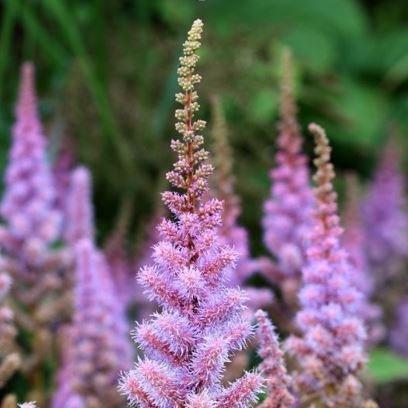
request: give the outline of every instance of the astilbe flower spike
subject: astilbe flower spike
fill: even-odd
[[[36,400],[42,402],[41,365],[49,356],[53,341],[52,330],[59,322],[67,317],[68,309],[65,304],[64,285],[70,261],[68,253],[64,248],[57,250],[52,247],[60,237],[61,215],[56,208],[56,197],[51,170],[46,158],[46,142],[37,110],[37,99],[34,87],[34,68],[32,64],[27,63],[22,66],[19,95],[15,113],[16,120],[12,130],[12,141],[5,176],[5,189],[0,208],[0,214],[4,223],[0,228],[0,245],[3,256],[2,269],[10,274],[14,283],[11,289],[15,306],[16,323],[31,335],[30,341],[26,343],[26,354],[21,368],[28,381],[32,383]]]
[[[346,179],[346,204],[344,212],[345,230],[342,239],[342,243],[349,256],[350,265],[355,270],[351,275],[354,281],[354,284],[361,293],[361,298],[358,312],[366,327],[367,331],[367,344],[372,346],[378,343],[383,339],[385,332],[383,325],[381,321],[382,313],[381,308],[376,304],[372,302],[374,287],[374,278],[369,268],[366,250],[366,238],[360,214],[360,197],[357,177],[353,174],[349,174]]]
[[[37,100],[34,88],[34,69],[31,63],[27,63],[22,66],[20,91],[16,111],[16,122],[12,130],[13,138],[5,179],[5,191],[0,208],[0,213],[7,224],[7,228],[1,231],[1,242],[7,251],[13,254],[18,253],[20,257],[31,263],[37,262],[48,246],[58,238],[61,220],[61,215],[55,208],[55,193],[51,171],[46,159],[46,142],[37,111]]]
[[[276,267],[267,263],[263,268],[266,277],[275,282],[280,284],[287,302],[291,304],[296,303],[296,294],[301,278],[301,270],[305,257],[305,230],[310,222],[313,197],[311,189],[307,158],[302,152],[302,146],[303,140],[297,118],[297,109],[294,97],[293,61],[289,50],[285,50],[283,54],[280,115],[279,130],[277,141],[276,166],[270,173],[270,177],[272,184],[270,195],[264,205],[264,214],[262,222],[264,231],[264,241],[267,248],[277,260]]]
[[[259,367],[262,373],[267,380],[267,399],[261,404],[259,408],[289,408],[294,406],[295,399],[291,394],[289,390],[291,380],[287,373],[283,357],[283,353],[281,350],[275,328],[270,321],[264,311],[258,309],[256,316],[258,324],[257,335],[257,341],[259,345],[258,353],[263,360]]]
[[[404,178],[399,168],[401,160],[395,140],[391,138],[386,146],[380,159],[380,163],[374,175],[374,180],[369,188],[362,207],[362,215],[366,235],[368,259],[370,269],[374,275],[376,287],[380,288],[391,279],[395,279],[396,275],[402,270],[404,261],[408,260],[408,213]]]
[[[202,148],[203,137],[197,133],[205,127],[204,121],[193,119],[199,108],[195,86],[201,79],[195,72],[203,25],[202,20],[195,20],[183,48],[184,54],[180,59],[179,82],[183,92],[176,95],[176,100],[184,106],[176,112],[177,123],[176,128],[182,137],[171,142],[172,149],[179,155],[173,170],[167,173],[167,179],[180,192],[170,191],[163,193],[162,197],[175,219],[164,219],[160,226],[161,241],[154,248],[153,265],[144,267],[138,276],[149,297],[157,301],[163,309],[149,321],[141,323],[135,330],[135,338],[145,353],[145,357],[137,362],[135,368],[123,376],[120,387],[131,403],[144,408],[179,408],[183,407],[240,408],[249,407],[256,399],[256,395],[262,383],[262,378],[258,374],[248,373],[225,388],[221,383],[225,364],[233,352],[243,348],[252,331],[250,326],[243,318],[243,293],[238,289],[226,287],[223,271],[236,261],[236,253],[228,246],[220,244],[217,232],[221,225],[222,214],[222,203],[215,199],[205,200],[203,196],[208,190],[208,177],[212,172],[212,166],[206,163],[209,154]]]
[[[313,217],[314,223],[310,231],[307,263],[303,270],[303,287],[300,293],[301,310],[297,313],[296,320],[300,333],[300,337],[291,337],[287,344],[288,350],[298,363],[298,370],[295,374],[295,388],[302,406],[349,408],[362,407],[361,384],[356,377],[366,362],[363,347],[365,339],[365,331],[361,320],[357,314],[361,295],[355,286],[351,274],[353,270],[348,261],[348,255],[339,243],[342,232],[337,213],[337,198],[333,188],[332,181],[335,175],[330,159],[331,150],[328,139],[323,129],[317,125],[313,124],[308,127],[314,136],[316,144],[315,150],[317,157],[314,162],[317,168],[314,178],[316,185],[315,193],[316,205]]]
[[[66,209],[66,224],[64,233],[64,237],[67,244],[72,245],[84,238],[90,239],[92,241],[94,237],[94,227],[92,201],[91,195],[92,193],[92,178],[89,169],[83,166],[79,166],[72,171],[69,189],[69,193],[66,199],[67,200]]]
[[[63,331],[64,343],[62,367],[58,376],[58,388],[52,402],[53,408],[69,407],[100,408],[108,406],[113,408],[122,406],[122,402],[116,390],[116,384],[121,371],[129,368],[132,357],[130,343],[127,338],[127,332],[128,328],[115,295],[114,289],[105,259],[89,239],[83,238],[75,244],[74,249],[76,262],[75,275],[74,317],[72,325]]]
[[[115,385],[121,371],[130,367],[132,358],[131,345],[128,336],[129,327],[126,320],[123,303],[117,296],[109,266],[102,252],[94,246],[94,213],[92,203],[92,182],[89,170],[80,165],[72,173],[69,199],[67,204],[68,224],[69,228],[65,234],[75,261],[75,270],[73,282],[74,290],[74,312],[73,321],[69,326],[62,329],[62,363],[58,377],[58,388],[53,399],[53,407],[83,408],[118,407],[122,402]]]
[[[235,268],[230,268],[228,279],[231,286],[240,286],[244,285],[246,280],[258,269],[258,262],[250,257],[250,253],[247,230],[239,224],[238,220],[241,213],[240,202],[239,198],[235,192],[235,179],[233,175],[233,155],[231,147],[229,143],[227,125],[222,109],[221,103],[218,97],[214,97],[212,102],[213,106],[213,127],[212,131],[213,141],[213,150],[214,156],[213,160],[215,168],[212,189],[217,197],[223,201],[224,206],[222,227],[220,229],[220,238],[227,244],[234,248],[238,253],[239,257]],[[265,307],[271,303],[273,298],[272,293],[269,289],[258,289],[245,287],[248,298],[248,302],[253,308],[258,307]]]

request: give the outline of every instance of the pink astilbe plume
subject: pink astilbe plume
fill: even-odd
[[[374,275],[376,285],[380,289],[388,279],[394,279],[403,267],[403,263],[408,259],[408,215],[404,177],[399,168],[401,160],[398,146],[393,139],[390,139],[384,150],[380,159],[380,163],[375,173],[373,182],[369,188],[363,204],[362,213],[366,235],[368,259],[370,269]]]
[[[198,134],[206,124],[193,118],[199,108],[197,93],[194,88],[201,78],[195,71],[203,25],[202,20],[195,20],[183,48],[184,54],[180,59],[179,82],[183,92],[176,95],[176,100],[184,106],[176,112],[176,128],[181,138],[171,141],[171,148],[179,155],[173,170],[167,173],[167,178],[178,191],[166,191],[161,197],[173,215],[173,219],[164,219],[160,226],[161,241],[154,247],[153,264],[142,269],[138,278],[150,298],[157,301],[163,309],[149,321],[143,322],[135,329],[135,338],[146,355],[138,361],[133,370],[123,376],[120,387],[130,403],[142,408],[213,407],[245,408],[251,406],[263,381],[258,374],[248,373],[225,388],[221,383],[225,365],[234,351],[242,349],[252,332],[250,325],[243,319],[244,297],[240,289],[226,287],[224,271],[236,261],[236,253],[229,247],[220,243],[218,233],[222,218],[222,203],[215,199],[204,200],[204,196],[208,190],[208,179],[213,167],[207,163],[208,154],[203,148],[203,137]]]
[[[293,305],[295,296],[301,277],[301,269],[304,263],[305,255],[305,231],[310,222],[313,197],[311,189],[307,158],[302,152],[302,146],[303,140],[300,128],[296,118],[297,108],[294,99],[293,61],[289,50],[285,50],[283,56],[280,117],[279,130],[277,141],[276,166],[271,170],[270,175],[272,185],[269,197],[264,205],[264,214],[262,222],[264,231],[264,241],[267,248],[277,261],[276,267],[266,264],[263,269],[266,277],[280,284],[287,302]]]
[[[30,334],[30,341],[26,343],[25,355],[22,366],[23,373],[33,385],[35,399],[42,402],[41,394],[44,390],[36,389],[37,385],[41,388],[42,364],[49,357],[53,341],[52,331],[57,323],[67,318],[68,309],[66,301],[64,284],[70,261],[69,254],[63,249],[57,250],[52,247],[60,238],[62,216],[56,208],[56,195],[51,170],[46,157],[46,141],[37,110],[37,99],[34,87],[34,68],[31,63],[22,65],[19,96],[15,112],[16,120],[12,130],[12,141],[5,176],[5,189],[0,208],[0,214],[4,223],[0,229],[0,245],[4,258],[2,262],[3,269],[11,275],[14,283],[11,290],[16,307],[15,311],[17,324]]]
[[[256,316],[258,324],[257,335],[257,341],[259,345],[258,353],[263,360],[259,367],[267,382],[267,398],[260,406],[260,408],[289,408],[293,407],[295,403],[295,399],[291,394],[289,390],[291,380],[287,373],[283,357],[283,353],[280,348],[278,339],[275,328],[270,321],[264,311],[258,309]]]
[[[79,166],[72,171],[69,189],[66,199],[66,218],[64,234],[64,238],[68,245],[72,245],[84,238],[90,239],[92,242],[94,235],[94,227],[92,201],[92,178],[89,169],[83,166]]]
[[[56,408],[67,407],[121,407],[123,402],[116,390],[116,385],[121,371],[129,368],[132,357],[131,349],[127,334],[128,328],[120,304],[115,296],[113,284],[103,255],[97,250],[89,239],[85,238],[75,243],[74,252],[76,261],[75,274],[74,307],[74,316],[72,325],[64,330],[62,367],[58,376],[58,388],[54,396],[52,406]]]
[[[24,402],[26,403],[18,404],[18,406],[20,408],[37,408],[36,402]]]
[[[347,184],[346,204],[344,213],[345,229],[342,239],[342,244],[348,253],[350,264],[354,271],[351,275],[354,281],[354,284],[361,293],[361,298],[358,313],[365,324],[367,329],[367,343],[371,346],[375,345],[383,339],[385,332],[384,328],[381,322],[382,312],[380,307],[372,302],[374,287],[374,278],[369,268],[366,250],[366,239],[360,213],[360,205],[358,183],[356,176],[349,174],[346,180]]]
[[[231,286],[243,286],[245,282],[258,269],[258,262],[250,257],[250,253],[247,230],[239,224],[238,220],[241,213],[241,209],[239,197],[235,194],[235,179],[233,175],[233,154],[228,139],[227,125],[223,113],[220,100],[215,96],[213,99],[213,127],[212,131],[213,141],[214,163],[215,169],[212,189],[217,197],[223,201],[224,207],[222,226],[219,231],[220,237],[226,244],[234,248],[237,252],[239,257],[235,268],[230,268],[228,276]],[[270,304],[273,298],[272,292],[268,289],[247,288],[248,303],[254,308],[259,307],[264,307]]]
[[[357,376],[365,363],[365,356],[363,348],[365,337],[365,330],[357,312],[361,295],[355,286],[351,275],[354,271],[348,260],[348,255],[339,242],[342,234],[337,211],[337,196],[333,189],[332,181],[335,176],[333,166],[330,162],[331,149],[324,129],[312,123],[308,128],[314,136],[316,144],[315,150],[317,157],[314,162],[317,168],[314,178],[316,185],[315,193],[316,205],[313,216],[313,222],[308,239],[307,263],[303,270],[303,287],[299,295],[301,308],[296,317],[296,321],[300,333],[299,337],[292,336],[287,343],[289,352],[297,360],[298,370],[294,375],[295,388],[302,407],[317,406],[343,408],[357,408],[363,405],[361,386]]]
[[[0,214],[8,226],[1,231],[1,243],[7,252],[18,255],[21,259],[31,263],[37,263],[48,246],[59,237],[61,215],[55,208],[55,200],[56,196],[50,169],[46,156],[46,142],[38,115],[37,108],[37,100],[34,88],[34,67],[29,62],[22,66],[20,90],[16,110],[16,120],[12,132],[12,143],[5,178],[5,191],[0,208]]]
[[[128,334],[129,328],[127,323],[123,304],[117,293],[108,264],[102,252],[94,246],[94,218],[92,202],[92,185],[91,174],[87,168],[80,166],[73,171],[67,208],[68,222],[65,237],[70,246],[75,261],[74,286],[74,315],[72,324],[62,329],[62,364],[58,377],[58,388],[53,399],[53,408],[68,407],[119,407],[123,402],[115,388],[121,371],[129,368],[132,358],[131,344]]]

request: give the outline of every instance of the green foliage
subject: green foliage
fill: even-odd
[[[383,383],[404,379],[408,379],[408,360],[384,348],[376,348],[371,352],[368,367],[369,374],[376,382]]]

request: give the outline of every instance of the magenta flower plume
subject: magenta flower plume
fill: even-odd
[[[264,206],[263,226],[264,230],[264,242],[269,251],[277,260],[277,268],[265,268],[264,273],[273,281],[279,280],[284,291],[286,286],[297,286],[300,280],[301,272],[305,257],[305,232],[310,222],[313,197],[309,184],[310,180],[306,156],[302,152],[302,145],[303,141],[300,129],[296,117],[297,110],[293,93],[293,64],[290,52],[286,49],[283,55],[283,76],[282,81],[279,132],[277,140],[276,167],[270,171],[270,177],[272,184],[270,195]]]
[[[408,297],[404,297],[396,309],[396,313],[394,325],[390,333],[390,343],[392,347],[395,351],[408,358],[408,341],[407,343],[408,335]]]
[[[121,371],[129,368],[131,360],[131,349],[127,334],[128,328],[116,298],[114,289],[107,266],[102,254],[98,252],[89,239],[83,238],[75,244],[74,252],[76,261],[74,301],[74,315],[73,322],[65,334],[65,347],[63,351],[63,365],[58,378],[58,388],[53,400],[52,406],[56,408],[65,407],[84,407],[99,406],[120,407],[122,403],[116,389],[116,384]]]
[[[346,206],[344,211],[345,231],[342,237],[342,243],[349,256],[350,265],[355,270],[351,275],[355,285],[362,295],[359,307],[359,315],[365,324],[368,333],[367,342],[371,347],[381,341],[384,336],[385,332],[384,326],[381,322],[382,312],[379,306],[371,302],[374,290],[374,280],[368,264],[366,249],[366,238],[360,215],[360,204],[358,186],[358,181],[355,175],[349,175],[346,180],[347,184]]]
[[[68,244],[72,245],[84,238],[90,239],[92,242],[94,235],[94,227],[92,201],[92,178],[89,169],[83,166],[79,166],[72,172],[69,193],[66,199],[67,200],[66,209],[66,218],[64,236],[65,240]]]
[[[283,353],[280,348],[278,339],[275,328],[270,321],[264,311],[258,309],[256,316],[258,324],[257,335],[257,339],[259,346],[258,352],[262,360],[259,368],[264,376],[267,380],[267,398],[260,406],[260,408],[289,408],[294,406],[295,400],[289,390],[291,380],[287,373],[283,357]]]
[[[369,267],[373,271],[377,287],[382,287],[386,280],[392,278],[401,271],[404,262],[408,257],[408,216],[404,177],[399,169],[400,163],[399,149],[391,138],[384,150],[372,183],[363,204],[362,214],[366,235]]]
[[[163,192],[162,199],[173,215],[174,219],[164,219],[160,226],[161,241],[154,248],[153,265],[144,267],[139,274],[139,280],[150,298],[158,302],[163,309],[149,321],[141,323],[135,330],[135,339],[143,350],[145,357],[137,362],[135,368],[123,376],[120,388],[128,398],[129,402],[141,407],[162,408],[190,407],[240,408],[249,407],[256,399],[256,395],[262,383],[262,379],[258,374],[248,373],[228,386],[222,386],[221,381],[226,363],[234,351],[242,349],[253,330],[243,318],[243,293],[238,289],[226,287],[224,272],[236,259],[236,253],[229,247],[220,243],[218,233],[222,218],[222,203],[215,199],[204,200],[204,196],[208,190],[208,177],[212,172],[212,166],[207,163],[208,154],[202,147],[204,138],[197,133],[205,127],[204,121],[193,119],[199,107],[194,87],[201,79],[195,72],[203,25],[202,20],[196,20],[188,34],[188,38],[184,45],[184,55],[180,58],[179,83],[183,92],[176,95],[176,100],[184,106],[176,112],[177,123],[176,128],[182,137],[171,142],[172,149],[179,155],[173,170],[167,173],[167,178],[178,191]]]
[[[357,314],[361,295],[355,286],[351,276],[354,272],[348,261],[348,255],[339,243],[342,232],[337,213],[337,198],[333,188],[332,181],[335,175],[330,159],[331,148],[324,130],[313,123],[309,128],[315,138],[317,157],[314,161],[317,169],[314,179],[317,186],[315,190],[316,207],[313,217],[314,223],[310,230],[306,265],[303,269],[303,287],[300,293],[301,310],[297,313],[296,322],[301,333],[300,337],[291,337],[287,343],[288,349],[299,365],[295,378],[295,387],[302,406],[318,406],[342,408],[356,408],[361,406],[361,387],[356,376],[364,365],[365,361],[363,346],[365,339],[365,331],[361,320]]]
[[[55,241],[59,236],[61,221],[61,215],[55,208],[55,193],[51,171],[46,156],[46,142],[38,115],[37,108],[37,100],[34,88],[34,68],[32,64],[27,63],[22,66],[20,91],[16,111],[16,121],[12,131],[13,137],[5,179],[5,191],[0,208],[0,213],[7,226],[0,234],[0,241],[7,253],[16,254],[28,262],[33,263],[37,262],[48,245]]]

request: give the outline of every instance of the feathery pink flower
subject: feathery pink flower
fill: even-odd
[[[360,386],[356,376],[365,363],[365,357],[363,347],[365,339],[365,331],[361,320],[357,314],[361,295],[355,286],[351,274],[355,272],[348,262],[348,256],[340,243],[342,231],[337,213],[337,196],[333,189],[332,181],[335,176],[333,166],[330,162],[331,147],[323,129],[313,123],[308,128],[315,137],[317,157],[314,162],[317,168],[314,180],[317,186],[315,190],[316,207],[313,217],[314,222],[308,238],[307,263],[303,270],[303,287],[300,293],[301,310],[297,313],[296,322],[300,331],[300,337],[292,336],[287,342],[288,350],[298,363],[298,372],[294,374],[295,388],[302,406],[321,405],[327,407],[345,408],[360,407],[361,399]],[[354,388],[349,387],[351,383],[356,384]]]
[[[37,408],[37,406],[35,402],[24,402],[26,403],[18,404],[18,407],[20,408]]]
[[[368,259],[370,269],[373,273],[378,288],[382,287],[385,282],[400,272],[403,267],[403,262],[408,259],[408,216],[404,177],[399,169],[400,163],[400,154],[394,140],[390,139],[382,154],[379,165],[374,176],[374,180],[368,190],[362,209],[362,215],[366,235]]]
[[[310,223],[313,198],[306,155],[302,154],[302,146],[303,140],[298,122],[296,118],[297,108],[294,99],[293,64],[290,52],[286,49],[283,55],[283,73],[281,89],[281,101],[279,131],[277,142],[276,167],[270,171],[270,177],[272,184],[270,195],[264,205],[264,215],[262,223],[264,230],[264,242],[269,251],[277,260],[277,266],[264,267],[264,273],[270,280],[280,282],[284,293],[286,284],[290,289],[293,285],[298,286],[301,278],[301,271],[305,258],[305,233]]]
[[[267,380],[267,399],[262,403],[260,407],[265,408],[290,408],[294,406],[295,400],[289,390],[291,380],[287,373],[282,352],[279,343],[275,328],[270,321],[264,311],[258,309],[256,316],[258,324],[257,335],[257,339],[259,346],[258,353],[263,360],[259,367],[262,373]]]
[[[167,173],[167,178],[178,191],[166,191],[161,197],[173,215],[173,219],[164,219],[160,226],[161,241],[154,247],[153,264],[142,269],[138,277],[150,299],[157,301],[163,309],[149,321],[143,322],[135,329],[135,339],[143,350],[145,357],[137,362],[135,368],[123,376],[120,388],[130,402],[138,406],[156,408],[197,407],[201,406],[239,408],[249,407],[256,399],[256,395],[262,383],[262,378],[257,374],[250,372],[225,388],[221,382],[226,363],[233,352],[242,349],[252,332],[251,326],[242,318],[243,294],[240,290],[226,286],[224,272],[236,259],[236,253],[228,246],[220,244],[218,234],[222,218],[222,203],[215,199],[204,200],[203,196],[208,190],[208,177],[212,172],[212,166],[206,163],[209,154],[202,148],[204,138],[198,134],[206,124],[202,121],[193,119],[199,108],[194,87],[201,79],[195,72],[203,25],[201,20],[196,20],[188,34],[188,38],[184,45],[184,55],[180,58],[179,83],[184,93],[176,94],[176,100],[184,106],[176,112],[177,123],[176,128],[182,137],[171,142],[171,147],[179,156],[173,170]]]
[[[94,237],[94,226],[92,202],[92,178],[89,169],[83,166],[79,166],[72,171],[69,192],[66,198],[66,218],[64,236],[65,240],[69,245],[73,245],[77,242],[84,238],[90,239],[92,241]]]
[[[46,155],[46,142],[38,115],[37,108],[37,100],[34,88],[34,68],[32,64],[27,63],[22,66],[20,90],[16,110],[16,121],[12,131],[13,138],[5,178],[5,191],[0,208],[0,213],[7,226],[1,230],[0,238],[1,244],[6,251],[30,263],[36,263],[46,248],[59,237],[61,221],[61,214],[55,208],[55,202],[56,196],[51,172]]]
[[[128,328],[120,304],[117,300],[105,259],[88,238],[83,238],[76,243],[74,247],[76,263],[75,273],[74,308],[74,316],[72,325],[66,329],[64,338],[65,342],[63,352],[63,364],[58,377],[58,388],[53,400],[53,407],[58,408],[67,406],[72,407],[104,406],[115,407],[121,406],[121,400],[117,394],[116,385],[121,371],[129,368],[132,357],[131,347],[127,337]]]

